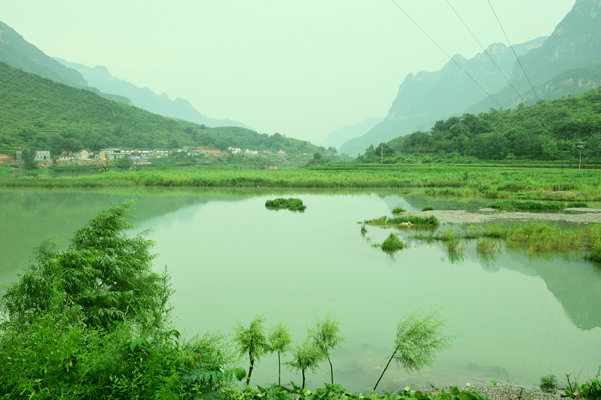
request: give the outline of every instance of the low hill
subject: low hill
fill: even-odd
[[[464,115],[437,122],[428,132],[418,131],[406,136],[399,137],[377,148],[370,147],[359,159],[365,162],[378,162],[383,155],[387,162],[394,162],[408,156],[442,158],[473,157],[484,160],[574,160],[579,157],[581,144],[583,161],[592,162],[601,162],[601,89],[595,89],[577,96],[571,96],[549,101],[543,101],[531,106],[520,106],[515,109],[502,111],[492,110],[486,113]]]
[[[278,134],[270,135],[257,133],[248,129],[232,127],[209,128],[191,123],[162,117],[129,105],[105,99],[92,92],[57,83],[0,63],[0,90],[3,98],[0,104],[0,150],[13,150],[20,147],[51,150],[55,154],[63,150],[98,149],[109,147],[152,148],[176,148],[187,145],[202,145],[225,149],[230,146],[261,150],[283,150],[288,153],[303,152],[318,152],[324,150],[305,141],[288,138]]]

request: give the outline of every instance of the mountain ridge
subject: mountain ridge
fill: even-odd
[[[100,65],[92,67],[58,58],[55,58],[59,63],[80,73],[90,85],[97,88],[103,92],[128,98],[135,106],[166,117],[184,120],[211,127],[230,126],[236,126],[253,130],[245,124],[227,119],[217,119],[206,116],[197,111],[194,107],[188,100],[180,98],[171,99],[166,93],[158,94],[146,87],[139,87],[132,83],[126,80],[118,78],[112,75],[107,67]]]
[[[463,111],[487,95],[455,64],[458,64],[467,71],[490,93],[502,89],[506,81],[490,61],[486,53],[482,52],[469,59],[457,54],[438,71],[421,71],[415,74],[408,74],[403,81],[384,121],[361,137],[350,140],[341,146],[341,152],[355,156],[370,145],[386,141],[402,134],[406,134],[415,130],[428,127],[437,120]],[[486,48],[488,53],[507,76],[511,75],[515,61],[512,49],[501,43],[493,43]],[[515,46],[514,47],[517,53],[522,55],[533,49],[542,45],[547,37],[540,37]]]

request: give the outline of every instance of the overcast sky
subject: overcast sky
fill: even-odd
[[[389,0],[102,0],[0,0],[0,18],[48,55],[91,66],[105,65],[113,75],[157,92],[187,99],[202,113],[211,117],[234,119],[246,123],[261,132],[275,132],[316,142],[322,141],[332,130],[357,123],[366,118],[386,115],[400,84],[407,74],[440,69],[449,59]],[[491,0],[512,42],[516,44],[544,35],[549,35],[574,4],[574,0]],[[397,0],[449,53],[472,57],[481,50],[449,7],[446,0]],[[482,43],[506,42],[486,0],[449,0],[471,26]]]

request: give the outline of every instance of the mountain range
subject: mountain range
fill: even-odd
[[[205,116],[196,110],[188,100],[178,98],[173,100],[165,93],[159,95],[147,88],[141,88],[127,81],[117,78],[110,74],[109,70],[103,66],[97,66],[93,68],[83,65],[56,58],[58,62],[67,67],[80,73],[89,85],[97,88],[103,92],[121,96],[130,100],[133,105],[151,112],[168,117],[185,120],[210,127],[229,126],[237,126],[252,129],[242,123],[226,119],[216,119]]]
[[[226,151],[230,146],[258,150],[272,151],[281,149],[288,153],[315,153],[324,150],[305,141],[285,137],[278,134],[269,135],[238,127],[218,127],[212,128],[185,121],[168,118],[123,103],[105,99],[90,91],[59,83],[12,67],[0,62],[0,90],[2,97],[0,104],[0,150],[13,151],[18,148],[46,149],[55,155],[63,151],[75,151],[85,149],[96,150],[109,147],[150,148],[173,149],[185,146],[208,146]]]
[[[409,74],[400,86],[398,93],[385,119],[362,136],[350,139],[341,146],[340,151],[350,155],[357,155],[368,147],[422,129],[427,129],[436,121],[467,112],[481,112],[493,108],[512,108],[520,103],[532,104],[541,99],[549,99],[579,93],[601,86],[601,0],[576,0],[573,8],[558,25],[550,37],[537,39],[523,44],[513,46],[527,74],[527,78],[517,62],[510,47],[500,44],[492,44],[486,50],[509,79],[509,83],[498,71],[483,52],[468,60],[457,54],[440,71]],[[492,95],[489,97],[458,67],[456,62]],[[532,82],[536,93],[529,87],[528,78]],[[512,84],[520,94],[515,94]]]
[[[9,26],[0,21],[0,61],[12,67],[70,86],[91,91],[107,99],[135,106],[166,117],[180,119],[211,127],[230,126],[248,127],[239,122],[223,119],[216,119],[205,116],[199,112],[186,99],[178,99],[172,100],[165,94],[158,95],[149,89],[145,88],[140,88],[131,83],[113,77],[105,67],[100,66],[93,68],[50,57],[31,43],[27,42],[22,36]]]

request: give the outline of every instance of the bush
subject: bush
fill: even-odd
[[[306,208],[301,199],[295,198],[290,198],[286,199],[282,198],[278,198],[273,200],[266,200],[265,207],[269,209],[274,210],[287,209],[291,211],[304,211]]]
[[[434,208],[429,206],[427,206],[423,208],[422,209],[423,212],[427,211],[431,211],[435,209]]]
[[[406,210],[401,207],[397,207],[392,210],[393,215],[394,214],[397,215],[405,212]]]
[[[540,387],[542,391],[548,393],[552,393],[556,391],[557,389],[557,381],[555,375],[551,374],[546,376],[541,377],[540,382]]]
[[[39,247],[35,255],[35,262],[18,281],[8,288],[0,304],[0,313],[5,319],[0,326],[0,393],[6,398],[54,399],[61,398],[70,399],[159,398],[163,399],[196,398],[206,395],[212,398],[245,373],[239,369],[223,369],[223,358],[208,346],[215,341],[208,340],[186,343],[179,343],[179,333],[171,328],[167,303],[171,291],[166,275],[153,273],[151,266],[151,242],[142,236],[129,237],[124,233],[129,226],[126,221],[126,203],[102,212],[76,233],[67,249],[60,250],[48,243]]]
[[[388,238],[383,242],[381,247],[383,251],[390,253],[392,253],[402,249],[405,247],[404,243],[395,235],[394,234],[390,234]]]

